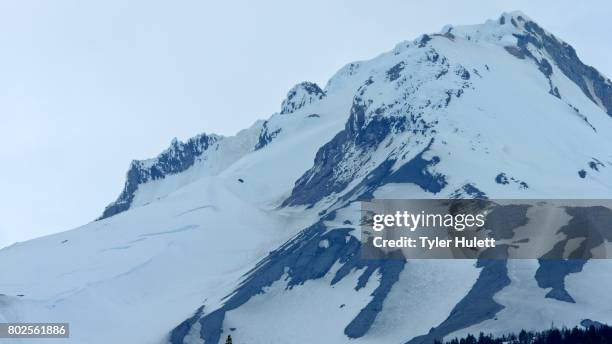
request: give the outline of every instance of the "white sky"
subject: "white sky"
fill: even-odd
[[[445,24],[476,24],[498,16],[504,11],[521,10],[544,27],[574,46],[583,60],[608,76],[612,75],[611,16],[612,3],[608,0],[583,2],[558,0],[548,1],[456,1],[363,1],[359,0],[273,1],[138,1],[53,1],[1,0],[0,5],[0,148],[0,246],[85,224],[99,215],[106,204],[114,200],[122,189],[126,170],[131,160],[155,156],[165,148],[173,137],[184,139],[201,132],[231,134],[276,111],[289,88],[299,81],[310,80],[323,85],[334,72],[346,63],[372,57],[390,49],[400,41],[414,38],[422,33],[439,31]]]

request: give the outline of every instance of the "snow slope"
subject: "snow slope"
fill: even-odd
[[[304,81],[290,90],[279,112],[230,138],[206,133],[184,142],[173,141],[169,149],[153,159],[131,163],[123,191],[96,222],[65,232],[0,249],[0,321],[46,321],[71,322],[71,338],[54,342],[79,343],[219,343],[230,332],[237,343],[424,343],[480,330],[502,332],[525,328],[547,328],[550,324],[574,326],[587,317],[602,322],[612,322],[612,296],[594,281],[612,281],[612,272],[607,261],[583,262],[569,274],[570,263],[541,264],[537,261],[364,261],[359,258],[359,200],[369,198],[489,197],[494,198],[609,198],[612,190],[612,83],[594,69],[581,63],[573,49],[518,11],[479,25],[445,28],[439,33],[420,36],[370,60],[350,63],[335,74],[324,88]]]

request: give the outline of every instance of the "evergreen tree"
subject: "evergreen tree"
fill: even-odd
[[[518,334],[506,334],[496,337],[491,334],[479,333],[478,338],[471,334],[462,339],[454,338],[449,341],[436,340],[436,344],[440,343],[453,344],[612,344],[612,327],[604,324],[597,324],[587,327],[589,328],[575,327],[570,329],[565,327],[559,329],[553,328],[539,332],[522,330]]]
[[[228,335],[226,340],[225,344],[232,344],[232,340],[231,335]]]
[[[548,334],[546,339],[546,343],[549,344],[561,344],[563,339],[561,333],[558,329],[552,329]]]
[[[519,342],[521,344],[528,344],[529,342],[528,333],[523,329],[522,329],[518,336]]]

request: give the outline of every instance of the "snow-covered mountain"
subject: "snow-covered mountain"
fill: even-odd
[[[337,72],[323,89],[307,81],[293,87],[278,112],[231,137],[204,133],[183,143],[176,141],[155,159],[132,162],[123,191],[98,220],[73,230],[0,249],[0,322],[71,322],[71,343],[218,343],[231,333],[235,343],[421,343],[481,331],[501,333],[522,328],[543,329],[551,324],[575,326],[585,319],[612,323],[612,298],[606,285],[612,281],[612,263],[602,260],[586,262],[521,260],[497,261],[449,260],[360,260],[359,255],[359,200],[371,198],[610,198],[612,191],[612,83],[595,69],[582,63],[573,48],[521,13],[513,12],[479,25],[446,27],[439,33],[420,36],[370,60],[350,63]]]

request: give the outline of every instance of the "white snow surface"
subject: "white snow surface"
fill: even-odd
[[[292,113],[272,115],[267,121],[268,130],[280,130],[270,143],[258,150],[253,149],[261,128],[261,122],[233,137],[221,139],[187,171],[140,185],[130,210],[69,231],[13,245],[0,250],[0,322],[70,322],[72,338],[53,343],[165,343],[169,332],[203,305],[208,312],[217,308],[254,266],[270,252],[319,219],[318,212],[361,181],[376,166],[390,157],[397,158],[396,169],[419,153],[433,137],[433,143],[425,158],[437,155],[442,161],[431,169],[446,176],[448,185],[435,196],[412,184],[388,184],[376,191],[376,197],[402,198],[447,197],[469,182],[492,198],[609,198],[612,191],[612,119],[553,64],[552,82],[559,90],[562,99],[549,95],[549,82],[531,59],[518,59],[503,48],[517,43],[512,34],[523,30],[510,24],[510,19],[526,15],[514,12],[505,14],[506,24],[490,21],[480,25],[447,28],[455,36],[433,35],[425,47],[419,47],[420,39],[398,44],[394,49],[371,60],[352,63],[342,68],[326,85],[324,98],[309,101]],[[284,278],[225,317],[224,332],[236,326],[235,343],[402,343],[440,324],[476,281],[479,271],[472,261],[432,261],[409,261],[367,335],[351,341],[342,330],[370,300],[377,281],[376,273],[364,289],[354,290],[359,271],[354,271],[336,285],[330,286],[335,269],[324,277],[287,290]],[[312,167],[317,150],[344,128],[357,90],[370,78],[374,81],[360,97],[371,101],[370,108],[396,103],[394,115],[401,115],[408,107],[423,107],[422,119],[435,124],[435,130],[421,136],[408,132],[394,134],[371,151],[343,163],[351,186],[310,208],[278,206],[290,195],[296,180]],[[449,335],[453,336],[483,330],[499,333],[520,328],[546,328],[551,324],[574,326],[583,318],[612,322],[612,297],[601,281],[612,281],[612,271],[607,261],[588,262],[581,273],[567,276],[567,290],[576,300],[575,305],[543,297],[549,290],[539,288],[534,278],[536,261],[512,261],[509,265],[511,284],[496,295],[495,300],[506,307],[493,319]],[[359,213],[354,204],[336,204],[338,222],[327,224],[330,229],[346,219],[358,224]],[[441,67],[426,61],[435,52],[448,61],[447,74],[437,79]],[[522,189],[518,183],[497,184],[494,177],[502,172],[530,185]],[[404,63],[399,81],[389,81],[387,71],[399,63]],[[464,92],[442,107],[447,90]],[[589,169],[587,163],[595,158],[604,165],[597,171]],[[9,343],[46,343],[50,340],[13,340]],[[469,82],[458,77],[462,69],[470,72]],[[200,341],[192,330],[192,343]],[[586,179],[577,175],[584,168]],[[570,106],[579,109],[581,117]]]

